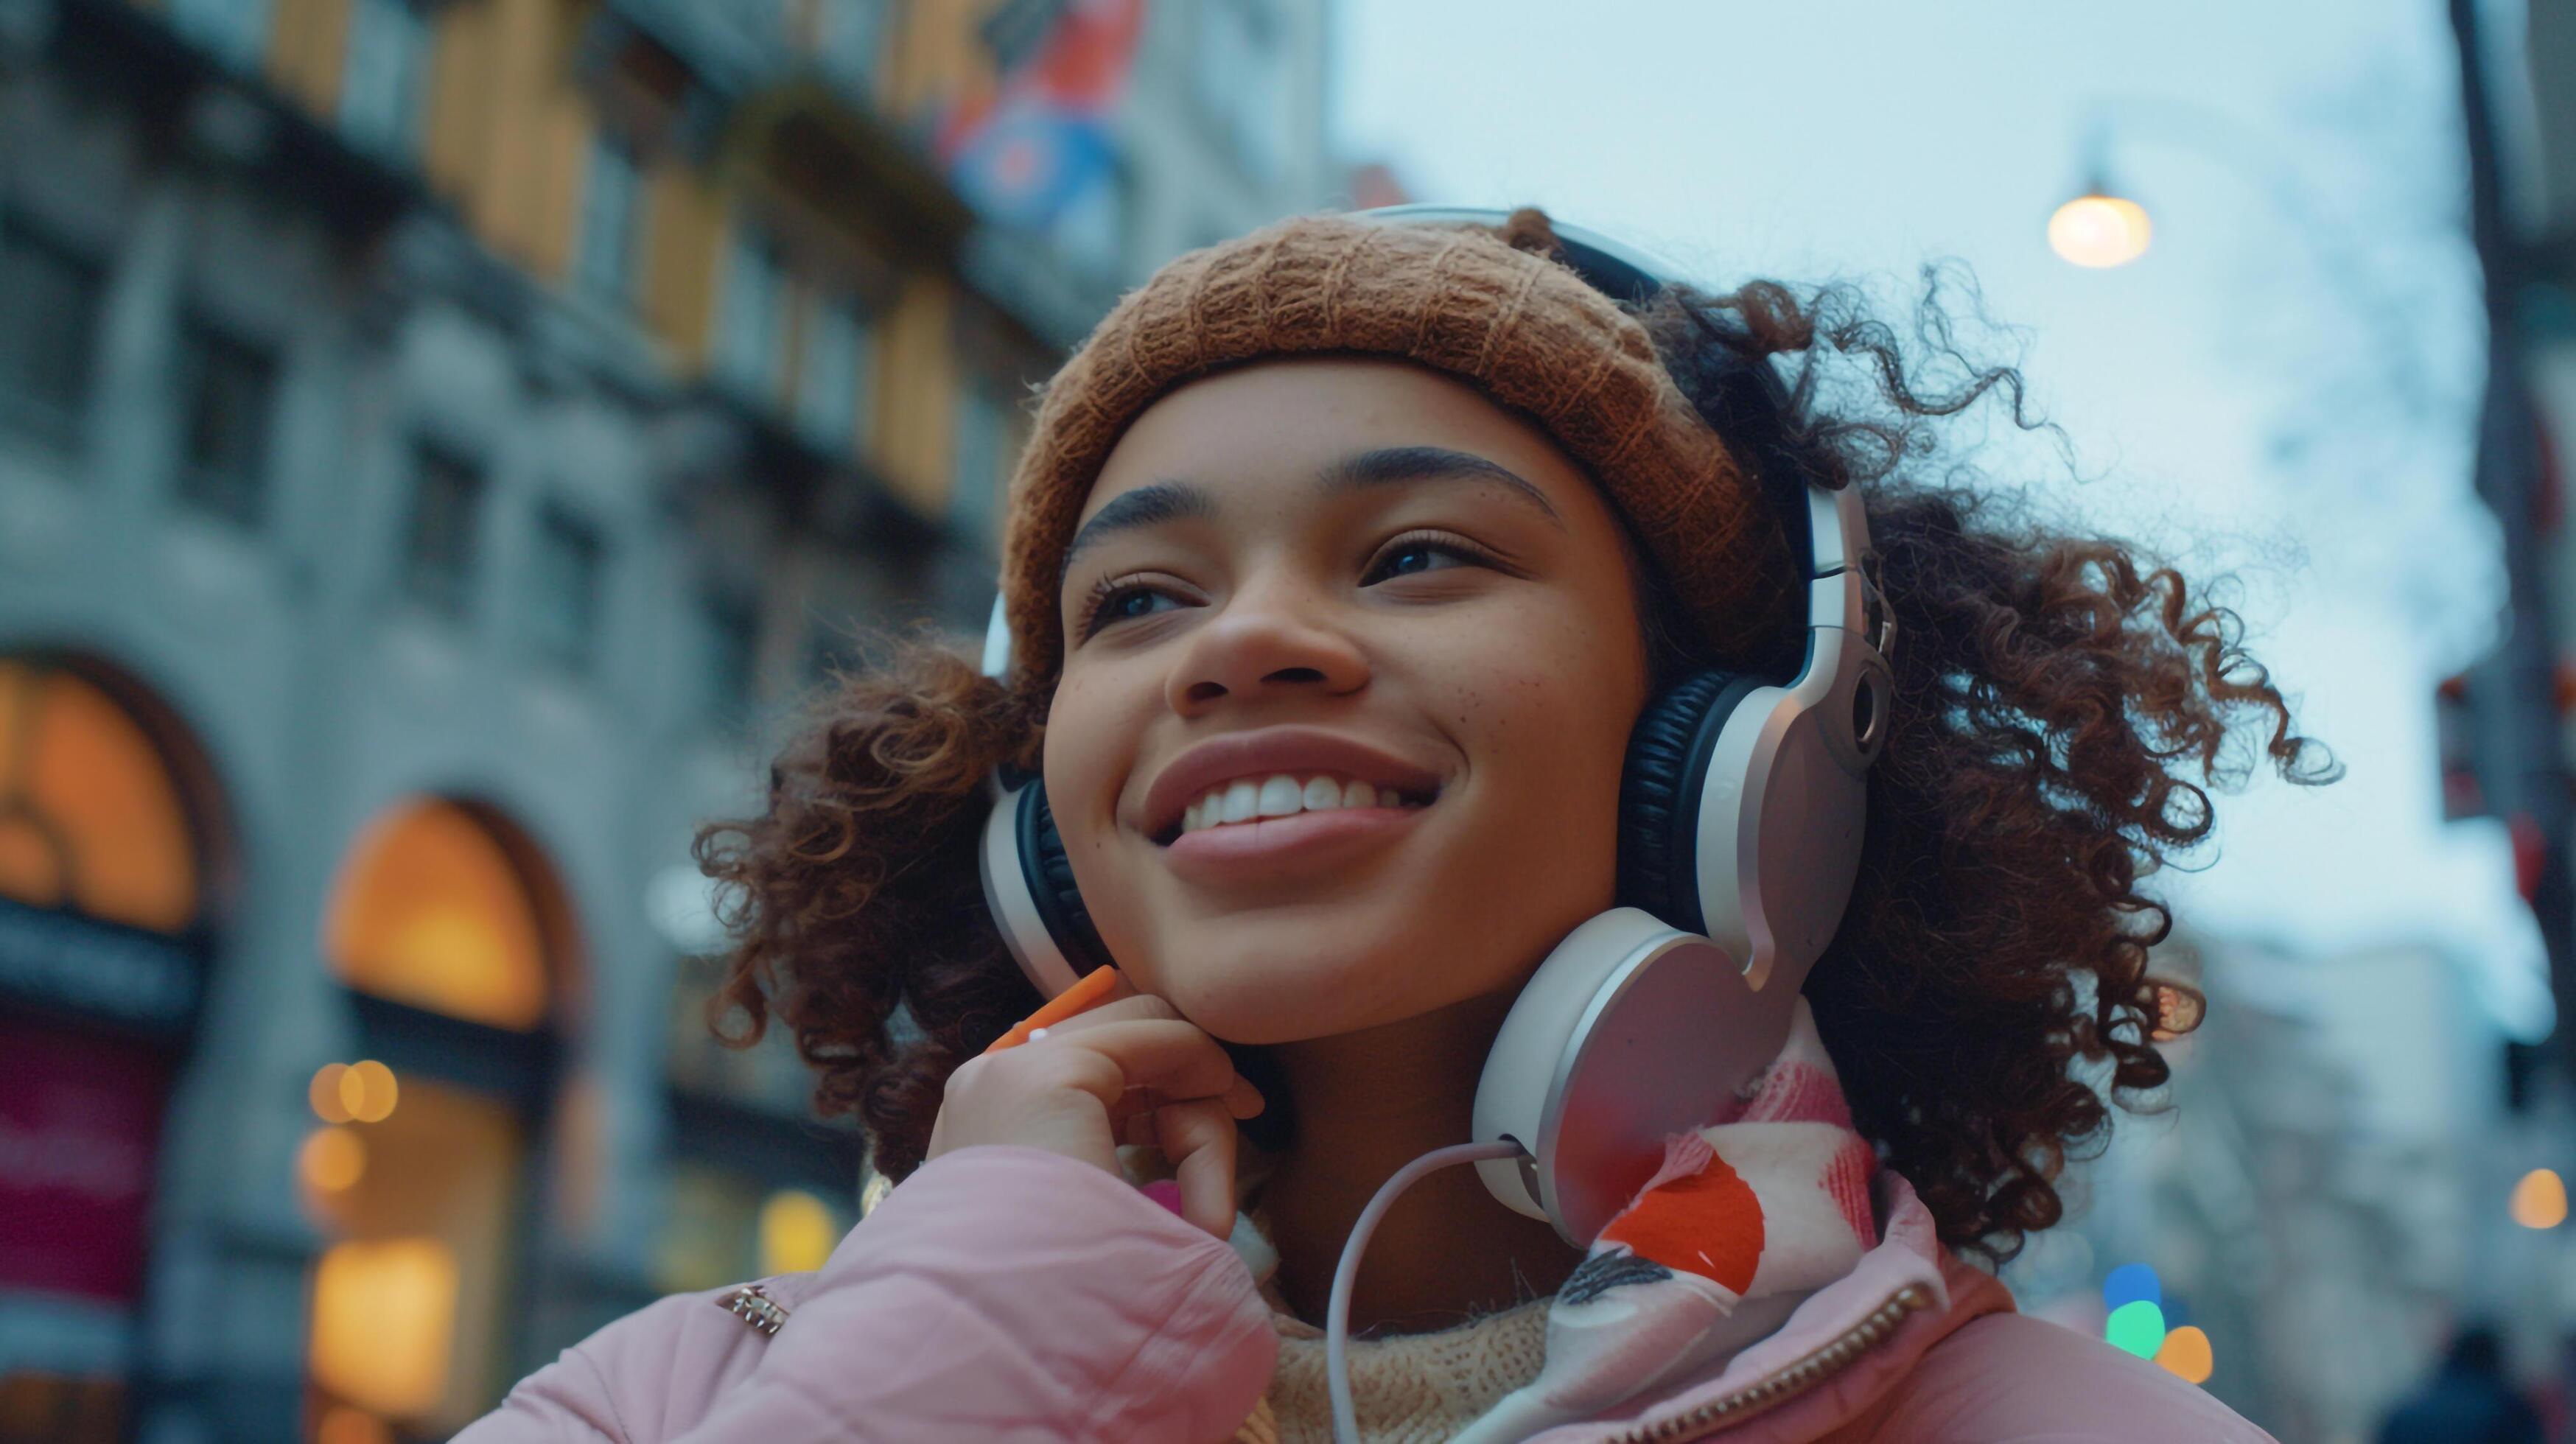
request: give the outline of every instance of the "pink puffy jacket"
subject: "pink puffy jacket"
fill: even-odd
[[[716,1441],[1102,1441],[1197,1444],[1230,1439],[1267,1387],[1277,1352],[1270,1314],[1238,1254],[1109,1174],[1047,1151],[995,1145],[957,1150],[921,1168],[850,1233],[819,1272],[665,1299],[605,1328],[526,1380],[456,1444],[712,1444]],[[1929,1214],[1898,1179],[1882,1242],[1847,1276],[1804,1301],[1781,1331],[1740,1352],[1719,1375],[1605,1418],[1537,1435],[1542,1442],[1680,1440],[2028,1444],[2253,1444],[2270,1438],[2205,1393],[2150,1363],[2055,1325],[2016,1315],[2003,1287],[1940,1249]]]

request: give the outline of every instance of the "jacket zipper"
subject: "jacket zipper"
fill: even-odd
[[[1932,1307],[1934,1300],[1928,1288],[1910,1283],[1841,1335],[1768,1376],[1679,1415],[1614,1436],[1607,1444],[1674,1444],[1697,1439],[1788,1402],[1840,1372],[1895,1331],[1912,1314]]]
[[[756,1282],[738,1287],[716,1298],[714,1302],[739,1318],[752,1329],[765,1337],[774,1336],[789,1316],[789,1310],[769,1296],[763,1283]]]

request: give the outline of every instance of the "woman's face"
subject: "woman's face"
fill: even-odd
[[[1155,403],[1123,434],[1087,499],[1061,592],[1067,655],[1045,738],[1044,782],[1080,888],[1108,949],[1133,980],[1221,1039],[1270,1044],[1342,1034],[1518,987],[1551,946],[1613,898],[1617,791],[1627,734],[1646,697],[1648,664],[1618,522],[1590,482],[1541,430],[1449,376],[1396,361],[1330,357],[1265,362],[1192,383]]]

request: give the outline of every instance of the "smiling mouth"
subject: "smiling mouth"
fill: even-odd
[[[1168,846],[1185,834],[1228,828],[1305,813],[1374,808],[1398,810],[1420,809],[1436,801],[1438,791],[1411,792],[1375,785],[1345,775],[1319,772],[1308,774],[1279,773],[1259,778],[1243,778],[1210,790],[1189,805],[1180,821],[1152,839],[1158,846]]]

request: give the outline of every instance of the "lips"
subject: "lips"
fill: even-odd
[[[1429,803],[1440,791],[1443,777],[1431,768],[1357,738],[1319,728],[1288,725],[1210,738],[1177,755],[1157,774],[1147,790],[1142,809],[1142,831],[1159,844],[1167,844],[1179,834],[1185,811],[1209,792],[1240,781],[1260,782],[1283,773],[1303,778],[1324,773],[1393,791],[1408,803]]]

